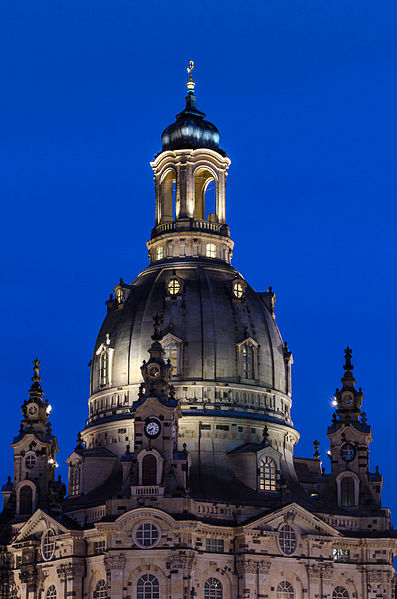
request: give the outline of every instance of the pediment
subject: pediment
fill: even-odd
[[[121,515],[112,523],[96,523],[96,529],[104,529],[108,528],[117,529],[124,531],[128,531],[133,529],[139,520],[152,520],[158,523],[159,526],[163,529],[172,529],[176,526],[176,522],[173,517],[168,514],[167,513],[157,509],[148,507],[144,507],[140,508],[136,508],[128,511]]]
[[[296,503],[292,503],[279,509],[256,520],[248,525],[243,527],[245,531],[253,530],[262,530],[275,531],[284,523],[288,524],[299,529],[302,536],[307,535],[341,536],[340,532],[328,524],[312,513]]]
[[[12,541],[12,545],[23,542],[28,540],[41,538],[42,534],[48,529],[52,529],[56,536],[71,532],[41,509],[38,509],[23,525],[16,536]]]

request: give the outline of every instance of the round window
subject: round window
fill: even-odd
[[[32,453],[30,453],[26,455],[25,460],[25,466],[27,470],[32,470],[36,464],[36,456]]]
[[[233,285],[233,294],[237,299],[241,299],[244,293],[244,289],[242,284],[240,281],[236,281]]]
[[[43,558],[47,561],[52,558],[55,550],[55,544],[54,533],[50,528],[47,532],[43,534],[41,544],[41,550]]]
[[[342,445],[341,450],[341,456],[344,461],[348,462],[352,461],[355,457],[356,453],[355,447],[350,443],[346,443]]]
[[[290,525],[286,524],[279,529],[279,545],[282,552],[286,555],[291,555],[295,551],[297,544],[296,534],[293,528]]]
[[[151,522],[145,522],[138,525],[135,531],[134,539],[137,544],[142,547],[148,548],[156,545],[159,540],[160,536],[160,531],[157,525],[156,525]]]
[[[170,280],[168,284],[168,293],[172,296],[174,296],[178,294],[181,288],[181,285],[178,279],[174,278]]]

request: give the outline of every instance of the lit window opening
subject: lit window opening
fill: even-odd
[[[168,292],[171,296],[175,296],[176,295],[180,292],[181,288],[181,285],[178,279],[174,278],[170,280],[168,284]]]
[[[164,250],[163,246],[158,246],[156,250],[156,260],[162,260],[164,256]]]
[[[216,258],[216,248],[215,244],[207,244],[206,247],[206,257],[212,258]]]
[[[259,475],[259,489],[265,491],[277,491],[277,475],[276,462],[269,456],[264,457],[260,462]]]

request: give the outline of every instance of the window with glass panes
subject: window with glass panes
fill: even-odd
[[[206,540],[206,552],[223,553],[224,551],[224,539],[208,538]]]
[[[267,456],[261,459],[259,467],[259,489],[265,491],[277,491],[277,470],[275,461],[269,456]]]

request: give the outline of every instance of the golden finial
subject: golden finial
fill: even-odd
[[[187,88],[189,92],[193,92],[195,87],[195,83],[192,77],[192,72],[194,68],[194,61],[191,60],[187,68],[187,72],[189,73],[189,77],[187,83]]]

